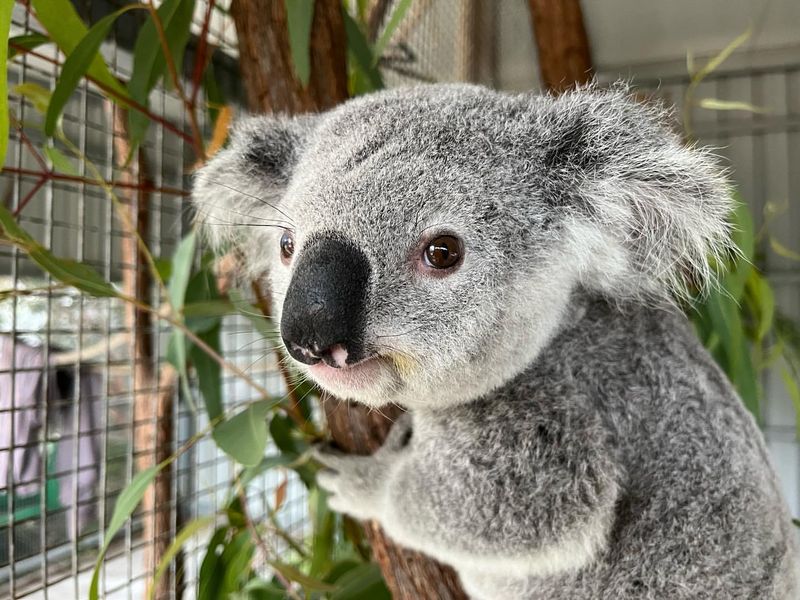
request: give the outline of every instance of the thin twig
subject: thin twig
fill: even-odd
[[[35,195],[50,178],[51,171],[46,173],[44,173],[34,186],[19,203],[13,214],[16,218]]]
[[[204,162],[206,157],[204,147],[202,135],[198,122],[196,112],[190,103],[186,95],[170,50],[169,43],[164,28],[163,24],[155,6],[153,0],[148,1],[148,8],[154,23],[159,39],[171,79],[177,93],[188,112],[189,116],[190,126],[192,130],[192,141],[197,159]]]
[[[180,196],[190,196],[189,192],[180,188],[152,186],[148,185],[136,184],[115,180],[109,181],[104,179],[100,180],[81,176],[49,172],[42,173],[41,171],[12,167],[3,167],[2,172],[34,177],[47,175],[49,179],[79,183],[103,187],[122,188],[135,190],[145,192],[150,192]]]
[[[275,556],[277,552],[271,551],[255,526],[249,514],[247,507],[247,498],[243,489],[239,494],[240,504],[242,516],[246,524],[248,529],[266,560],[271,556]],[[295,600],[302,600],[292,588],[291,583],[279,570],[275,569],[274,574],[284,587],[287,594]]]
[[[49,171],[50,169],[45,160],[33,145],[23,128],[20,122],[15,123],[20,140],[28,149],[30,153],[41,167],[43,171]]]
[[[207,5],[196,54],[194,68],[192,78],[193,89],[189,101],[189,106],[194,110],[201,85],[203,74],[207,65],[206,57],[209,45],[208,39],[211,17],[215,6],[216,0],[209,0]]]

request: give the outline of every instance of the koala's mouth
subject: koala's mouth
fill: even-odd
[[[331,366],[324,361],[320,361],[308,367],[308,372],[317,383],[335,393],[360,390],[375,386],[383,372],[382,359],[378,356],[373,356],[365,359],[355,364],[338,367]]]

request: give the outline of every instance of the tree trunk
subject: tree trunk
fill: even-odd
[[[541,81],[543,86],[550,91],[558,93],[591,80],[593,70],[589,44],[579,0],[529,0],[530,14],[538,56]]]
[[[315,5],[311,36],[310,60],[311,70],[309,84],[305,89],[295,74],[290,50],[284,2],[275,0],[234,0],[231,9],[237,32],[241,72],[245,84],[249,110],[260,112],[278,112],[292,114],[325,110],[347,99],[346,42],[340,1],[335,0],[318,0]]]
[[[317,0],[311,34],[311,73],[309,85],[305,89],[295,75],[289,47],[284,2],[275,0],[234,0],[231,9],[238,35],[241,71],[247,92],[249,110],[256,112],[279,112],[291,114],[326,110],[347,99],[346,39],[340,0]],[[366,522],[365,532],[371,544],[376,562],[380,565],[388,586],[396,600],[461,600],[466,598],[453,571],[418,553],[403,549],[390,540],[375,522]],[[396,408],[382,410],[386,417],[363,406],[325,397],[323,403],[330,429],[336,443],[349,452],[363,454],[374,452],[381,444],[399,412]]]

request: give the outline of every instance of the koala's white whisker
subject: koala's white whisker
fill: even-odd
[[[258,196],[249,193],[227,184],[221,182],[221,181],[209,179],[209,183],[223,187],[249,198],[253,199],[283,215],[291,223],[293,223],[292,218],[282,210],[275,205]]]
[[[266,218],[234,210],[229,207],[227,207],[225,211],[226,214],[233,214],[245,217],[249,219],[255,219],[263,223],[269,223],[287,229],[292,229],[293,225],[288,221],[277,219]],[[209,218],[216,219],[218,222],[220,217],[208,210],[203,212],[198,211],[199,214],[207,219]],[[252,223],[242,222],[236,222],[236,224],[247,225],[252,225]],[[219,223],[210,223],[214,225]]]

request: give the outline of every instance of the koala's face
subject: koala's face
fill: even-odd
[[[502,384],[530,364],[562,322],[578,283],[611,281],[631,266],[630,252],[592,225],[591,211],[575,204],[577,174],[568,163],[584,139],[564,140],[553,133],[552,100],[506,96],[469,86],[434,86],[385,93],[354,101],[329,113],[300,120],[252,119],[241,124],[230,146],[200,172],[194,194],[211,235],[243,241],[249,271],[267,276],[281,339],[296,367],[334,395],[376,405],[393,402],[412,407],[445,405],[475,398]]]

